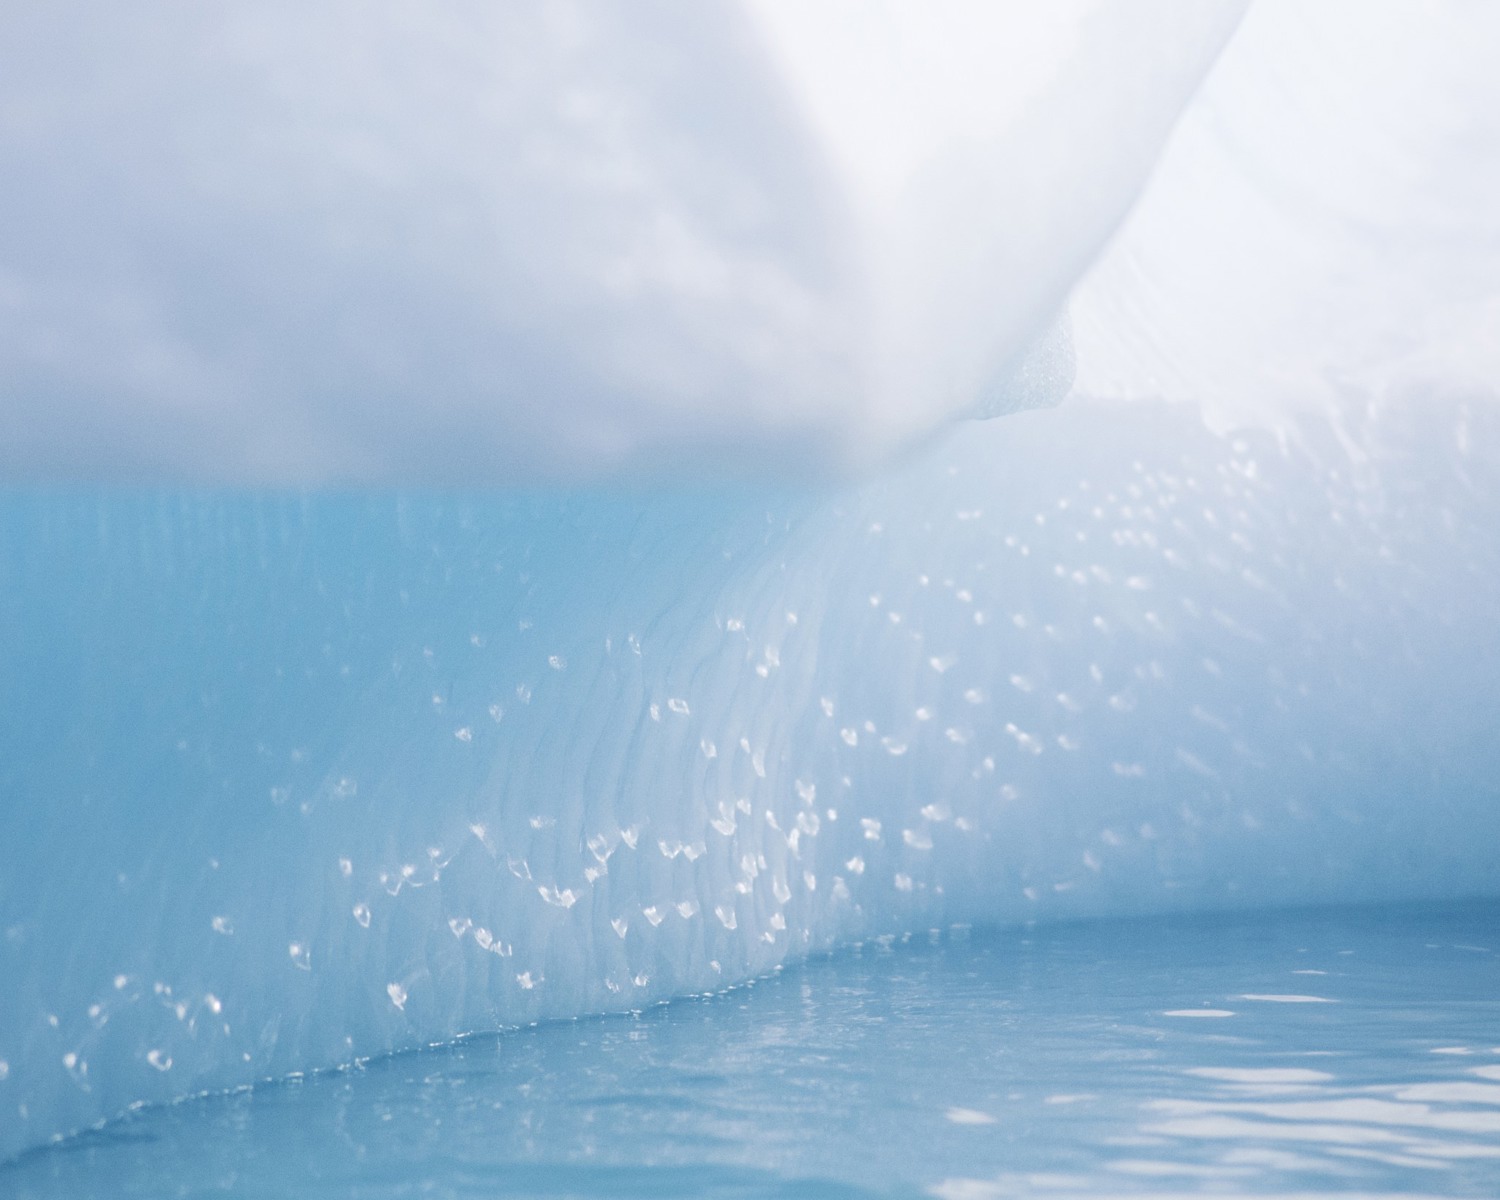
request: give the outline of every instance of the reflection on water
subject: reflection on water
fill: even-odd
[[[185,1195],[350,1197],[455,1196],[936,1196],[945,1198],[1224,1195],[1500,1196],[1500,904],[1480,904],[1105,923],[980,935],[959,931],[862,947],[732,993],[619,1017],[544,1026],[376,1062],[361,1069],[138,1113],[92,1134],[0,1169],[0,1195],[24,1198]]]

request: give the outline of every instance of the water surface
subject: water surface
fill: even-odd
[[[866,944],[729,993],[616,1017],[548,1024],[373,1062],[362,1068],[139,1112],[0,1170],[0,1194],[20,1199],[104,1197],[819,1196],[1058,1197],[1224,1195],[1494,1196],[1500,1193],[1500,903],[1474,903],[1077,924],[987,933],[956,930]]]

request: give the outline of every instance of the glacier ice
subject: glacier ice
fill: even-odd
[[[715,4],[400,2],[374,11],[351,0],[244,0],[208,7],[168,0],[122,9],[63,0],[15,15],[0,52],[0,382],[10,418],[0,424],[0,473],[10,479],[189,480],[210,483],[500,483],[647,474],[836,476],[883,458],[999,389],[1134,199],[1182,106],[1234,26],[1241,3],[1140,1],[1128,13],[1100,0],[1034,5],[957,0],[865,10],[749,1]]]
[[[197,7],[167,0],[123,12],[71,0],[16,15],[0,54],[0,396],[0,474],[9,481],[530,483],[607,477],[844,477],[927,439],[951,417],[1049,401],[1021,378],[1072,297],[1083,393],[1203,401],[1224,425],[1285,423],[1289,409],[1431,385],[1491,394],[1500,367],[1495,92],[1489,57],[1500,19],[1485,5],[1258,1],[1237,26],[1244,4],[981,3],[792,5],[753,0],[701,9],[583,3],[392,5],[377,18],[346,0]]]
[[[847,939],[943,924],[1378,898],[1494,894],[1500,887],[1500,768],[1492,732],[1500,591],[1500,431],[1493,408],[1432,400],[1423,408],[1354,409],[1295,444],[1262,433],[1214,434],[1189,407],[1085,404],[964,427],[892,476],[837,493],[668,490],[472,495],[13,492],[0,504],[0,1155],[149,1102],[547,1017],[618,1009],[724,986]]]
[[[70,1],[15,13],[0,55],[0,943],[0,1158],[129,1108],[537,1019],[628,1008],[742,981],[843,940],[946,924],[1500,892],[1493,630],[1500,600],[1493,88],[1483,50],[1497,17],[1474,6],[1306,6],[1221,4],[889,5],[858,21],[843,6],[478,5],[188,4],[159,0],[127,12]],[[356,490],[280,491],[260,485],[333,481]]]

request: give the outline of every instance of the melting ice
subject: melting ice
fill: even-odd
[[[329,3],[112,12],[58,3],[24,16],[0,53],[0,702],[0,1158],[146,1104],[354,1062],[467,1034],[717,990],[855,940],[944,926],[1497,893],[1494,627],[1500,599],[1494,180],[1493,13],[1440,4],[1429,23],[1395,9],[1217,5],[1019,9],[957,3],[885,12],[747,4],[671,14],[594,4],[361,11]],[[1247,1003],[1304,993],[1246,986]]]

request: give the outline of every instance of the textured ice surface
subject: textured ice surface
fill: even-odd
[[[121,7],[61,0],[13,14],[0,45],[0,179],[0,478],[505,484],[654,468],[698,475],[837,474],[870,462],[974,406],[1014,407],[1012,376],[1138,193],[1177,116],[1234,26],[1242,0],[1013,3],[967,0],[888,4],[519,2],[401,0],[375,10],[353,0],[235,0],[210,6],[162,0]]]
[[[1210,433],[1190,409],[1078,405],[962,429],[890,478],[840,494],[566,493],[503,497],[46,492],[9,495],[0,507],[0,1153],[150,1102],[543,1017],[620,1009],[738,981],[841,939],[946,923],[1499,891],[1494,622],[1500,607],[1500,435],[1493,410],[1431,399],[1425,408],[1352,410],[1300,443]]]
[[[1076,342],[1062,304],[1124,215],[1239,14],[1239,4],[892,5],[859,22],[836,6],[409,5],[153,3],[120,10],[70,1],[15,13],[0,50],[0,480],[41,485],[0,495],[0,1155],[152,1102],[553,1015],[623,1009],[744,979],[843,939],[937,924],[1500,891],[1495,692],[1500,582],[1493,38],[1496,9],[1259,5],[1194,104],[1127,228],[1076,292]],[[554,483],[655,469],[656,490],[408,494],[86,490],[88,481]],[[1053,403],[1074,377],[1084,392],[1144,402],[1085,405],[937,435],[950,418]],[[900,470],[846,491],[765,491],[765,479],[835,479],[904,448]]]
[[[837,475],[924,436],[951,417],[1055,399],[1060,372],[1035,389],[1036,345],[1087,271],[1074,300],[1083,391],[1210,403],[1218,421],[1275,425],[1283,409],[1429,387],[1495,395],[1500,367],[1500,97],[1492,62],[1500,12],[1482,3],[1259,0],[1236,30],[1240,3],[946,3],[692,6],[394,4],[376,15],[345,0],[110,8],[63,0],[14,15],[0,53],[0,477],[156,480],[502,482],[664,470],[706,475]],[[1094,258],[1138,196],[1140,201],[1101,262]]]

